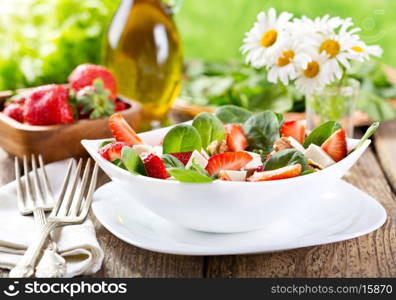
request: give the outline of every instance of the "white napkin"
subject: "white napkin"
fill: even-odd
[[[18,211],[16,191],[16,182],[14,181],[0,188],[0,268],[4,268],[9,269],[13,268],[22,256],[25,250],[35,236],[36,230],[34,220],[32,216],[22,216]],[[66,261],[66,273],[65,277],[70,277],[95,273],[100,269],[104,255],[103,251],[97,242],[94,226],[91,220],[87,219],[84,223],[77,225],[72,225],[63,227],[52,235],[53,239],[57,243],[58,253],[62,255]],[[54,195],[56,196],[62,184],[69,160],[64,160],[47,165],[46,169]]]

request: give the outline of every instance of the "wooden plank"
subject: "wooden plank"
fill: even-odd
[[[309,247],[277,253],[253,255],[208,257],[205,276],[210,277],[396,277],[396,206],[395,197],[388,184],[377,160],[371,148],[364,154],[345,179],[359,188],[371,195],[384,205],[389,215],[386,224],[377,231],[352,240],[319,246]]]
[[[389,183],[393,188],[393,191],[396,191],[396,131],[396,120],[391,121],[387,122],[382,122],[375,136],[374,145],[382,167],[388,179]]]

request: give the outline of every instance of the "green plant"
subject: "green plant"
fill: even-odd
[[[182,124],[174,127],[168,131],[164,138],[163,145],[163,152],[168,154],[170,153],[191,152],[195,150],[201,151],[202,147],[202,143],[200,135],[198,131],[191,125]]]

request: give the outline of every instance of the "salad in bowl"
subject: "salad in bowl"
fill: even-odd
[[[135,133],[119,113],[110,116],[109,123],[114,139],[110,140],[83,140],[82,144],[105,172],[135,199],[158,215],[170,221],[191,229],[212,232],[240,232],[262,228],[280,217],[285,209],[298,209],[303,201],[329,190],[348,170],[358,159],[370,143],[368,139],[378,127],[378,123],[374,123],[360,140],[346,138],[344,130],[338,122],[332,121],[324,123],[310,132],[305,129],[305,121],[297,120],[285,121],[282,115],[269,111],[253,115],[249,111],[233,106],[223,106],[217,110],[215,114],[201,113],[190,122],[139,134]]]

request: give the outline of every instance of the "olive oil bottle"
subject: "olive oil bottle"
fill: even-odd
[[[152,121],[163,121],[174,100],[178,95],[181,87],[182,71],[182,53],[180,39],[169,8],[163,4],[161,0],[122,0],[120,5],[112,20],[107,33],[104,59],[107,66],[111,69],[117,80],[119,92],[122,95],[140,102],[143,106],[143,126],[147,129]]]

